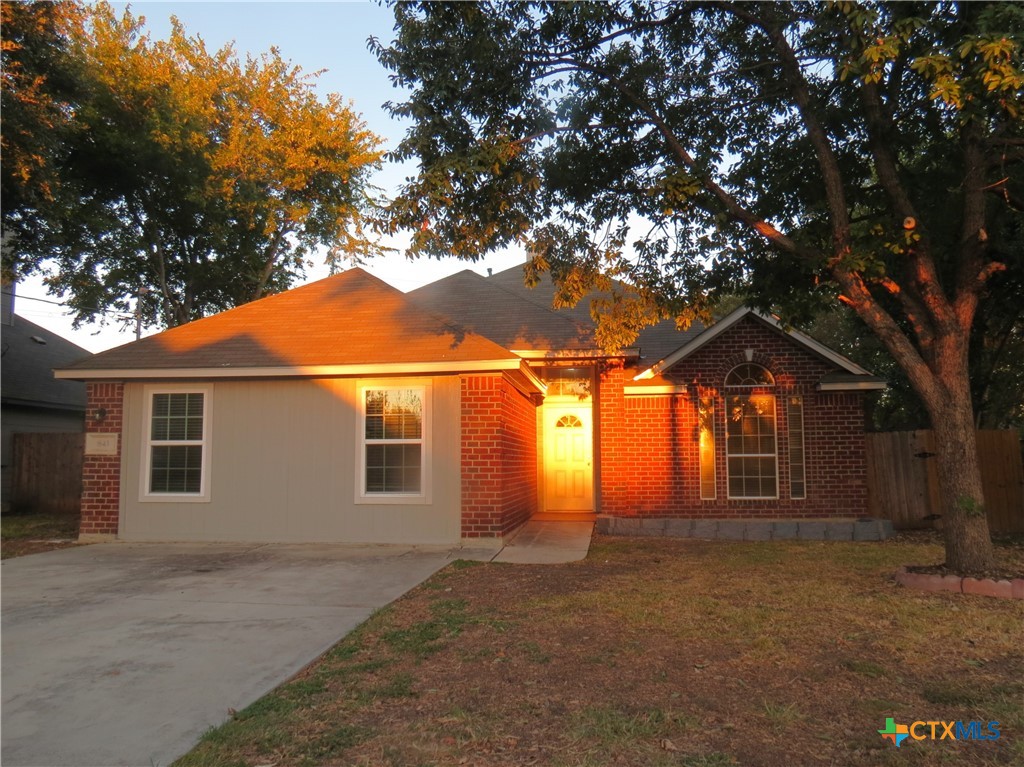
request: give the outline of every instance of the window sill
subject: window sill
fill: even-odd
[[[430,503],[429,495],[423,494],[374,494],[372,495],[357,495],[355,499],[355,505],[425,505]]]
[[[209,494],[144,494],[139,497],[139,502],[144,503],[210,503],[210,498]]]

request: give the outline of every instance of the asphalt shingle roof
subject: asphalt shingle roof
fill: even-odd
[[[422,309],[401,292],[359,268],[355,269],[229,310],[102,353],[80,363],[67,366],[66,370],[284,368],[313,366],[509,360],[517,357],[492,341]]]
[[[63,408],[84,411],[86,407],[85,385],[79,382],[58,380],[53,377],[53,370],[92,356],[88,351],[24,318],[15,314],[12,325],[3,324],[0,328],[0,347],[2,351],[2,397],[4,403]]]
[[[555,310],[544,305],[531,296],[518,293],[499,284],[494,277],[485,278],[468,269],[411,291],[408,296],[427,310],[445,315],[463,326],[489,338],[508,349],[523,350],[588,349],[594,346],[592,322],[581,323],[570,311]]]
[[[526,287],[522,266],[515,266],[486,278],[467,270],[414,290],[409,294],[412,299],[433,311],[441,313],[510,349],[538,351],[599,348],[595,338],[596,325],[590,314],[590,301],[586,297],[571,308],[554,308],[555,287],[549,275],[544,274],[536,288]],[[650,365],[674,351],[705,330],[701,323],[694,323],[685,331],[679,331],[671,319],[643,329],[632,347],[639,348],[642,360]]]

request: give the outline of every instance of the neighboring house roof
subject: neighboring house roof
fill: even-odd
[[[84,385],[73,381],[55,380],[53,370],[90,356],[88,351],[24,318],[15,314],[12,325],[0,324],[0,348],[2,352],[2,400],[4,404],[52,408],[84,412],[86,408],[86,394]]]
[[[516,266],[485,278],[467,270],[412,291],[409,296],[429,309],[443,314],[510,349],[519,352],[601,351],[595,337],[596,325],[590,313],[591,296],[585,297],[573,307],[554,308],[555,286],[549,274],[541,274],[539,283],[533,288],[526,286],[522,266]],[[632,347],[633,355],[651,361],[658,360],[704,330],[704,325],[695,322],[687,331],[678,331],[673,320],[666,320],[642,330]]]
[[[340,274],[195,321],[97,355],[57,373],[63,378],[142,377],[187,377],[277,375],[364,374],[387,372],[428,372],[455,369],[519,369],[520,358],[494,342],[426,311],[405,297],[403,293],[357,267]]]
[[[633,380],[638,383],[660,379],[661,374],[692,354],[731,327],[748,317],[787,337],[812,354],[841,369],[823,377],[819,383],[820,390],[879,389],[886,388],[885,380],[872,375],[866,370],[850,360],[798,330],[784,327],[776,317],[745,307],[741,306],[650,367],[637,374]]]

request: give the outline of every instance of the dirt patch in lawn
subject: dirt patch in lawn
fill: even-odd
[[[5,559],[77,545],[79,518],[77,514],[19,513],[7,512],[0,517],[0,558]]]
[[[575,765],[991,765],[1024,763],[1024,604],[957,594],[912,593],[896,586],[891,577],[897,565],[939,555],[935,544],[900,541],[871,544],[800,542],[747,543],[597,538],[586,561],[557,567],[455,563],[378,614],[300,675],[212,732],[179,765]],[[898,750],[878,734],[888,716],[904,724],[926,721],[1000,721],[1001,738],[989,741],[907,741]]]

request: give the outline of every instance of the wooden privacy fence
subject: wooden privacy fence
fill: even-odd
[[[931,521],[925,517],[942,514],[934,436],[932,430],[867,434],[867,485],[869,514],[873,516],[891,519],[896,529],[931,527]],[[976,432],[986,510],[991,532],[1024,532],[1024,470],[1022,466],[1020,438],[1016,431],[984,430]]]
[[[80,433],[15,433],[13,437],[12,453],[13,465],[11,495],[11,509],[15,511],[27,511],[61,513],[80,513],[84,435]]]

